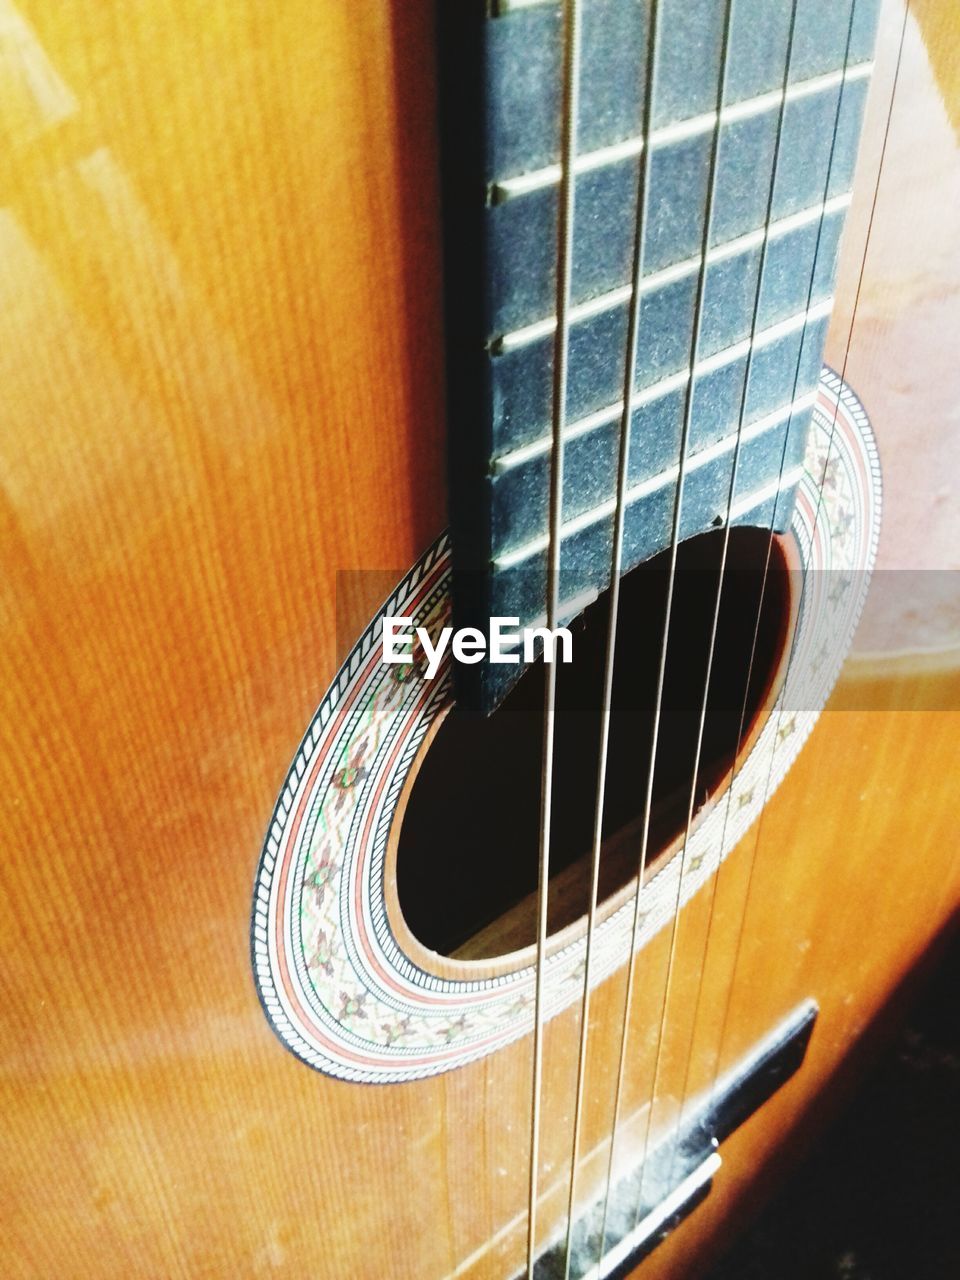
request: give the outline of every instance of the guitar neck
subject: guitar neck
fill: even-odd
[[[570,272],[561,529],[561,615],[567,620],[609,584],[636,235],[642,236],[641,298],[629,422],[622,572],[655,555],[670,543],[680,463],[686,472],[679,533],[686,538],[724,522],[786,529],[803,458],[833,296],[836,261],[853,178],[879,8],[877,0],[802,0],[791,32],[789,5],[734,3],[726,57],[722,57],[723,3],[696,8],[671,0],[660,5],[649,129],[643,120],[650,6],[637,0],[596,0],[583,6]],[[505,0],[487,14],[447,13],[441,52],[445,141],[451,491],[457,612],[462,623],[485,628],[491,616],[517,617],[527,626],[545,617],[555,355],[563,38],[561,5]],[[500,702],[514,673],[482,664],[459,671],[461,701],[488,711]],[[645,147],[649,148],[645,218],[638,206]]]

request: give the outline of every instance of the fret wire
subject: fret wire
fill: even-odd
[[[489,0],[489,12],[491,17],[495,18],[505,16],[511,13],[532,8],[558,4],[562,0]]]
[[[670,392],[690,386],[690,371],[684,371],[660,382],[637,395],[631,405],[631,415],[646,404],[653,403]],[[493,563],[496,568],[510,568],[542,551],[547,543],[546,535],[540,534],[517,547],[495,556]],[[821,306],[811,308],[796,318],[788,330],[783,330],[766,343],[758,343],[759,347],[767,346],[783,334],[796,333],[832,313],[833,298]],[[608,503],[601,503],[562,525],[564,539],[609,514]],[[703,362],[695,368],[694,380],[707,371],[730,363],[732,359],[745,354],[748,349],[738,344],[736,348],[729,348],[735,355],[717,366]],[[606,421],[616,421],[619,410],[615,405],[613,410],[603,410],[610,415]],[[585,429],[573,434],[573,440],[585,434]],[[562,442],[566,444],[570,437],[565,434]],[[689,454],[691,458],[699,457],[699,452]]]
[[[495,181],[488,187],[487,202],[496,205],[554,186],[559,182],[560,165],[552,164],[530,172]],[[798,101],[852,81],[868,78],[874,69],[873,59],[792,84],[785,95],[788,102]],[[642,137],[634,136],[605,147],[578,155],[573,171],[578,176],[635,158],[642,151]],[[656,149],[710,133],[716,125],[716,112],[707,112],[662,127],[651,134],[650,146]],[[721,113],[721,125],[735,124],[778,109],[784,98],[782,90],[774,91],[724,107]]]
[[[764,245],[767,241],[780,239],[806,226],[845,210],[851,205],[852,193],[846,192],[799,211],[711,248],[707,260],[710,267]],[[551,316],[495,338],[488,346],[495,359],[554,334],[557,320]],[[576,324],[609,312],[629,301],[632,295],[632,285],[627,284],[578,304],[569,310],[570,324]],[[697,254],[644,276],[640,288],[643,295],[696,274],[702,265],[702,258]]]
[[[557,232],[556,331],[554,353],[552,418],[553,438],[550,475],[549,508],[550,526],[546,605],[549,628],[556,628],[562,548],[563,438],[566,421],[569,332],[568,313],[571,303],[576,186],[573,168],[577,150],[580,64],[580,0],[564,0],[564,42],[562,140],[563,167]],[[543,1061],[544,1000],[544,970],[547,950],[549,877],[556,700],[556,663],[544,663],[543,748],[541,775],[535,985],[526,1262],[528,1280],[534,1280]]]
[[[812,392],[772,412],[744,429],[744,439],[752,442],[812,406],[816,398],[816,392]],[[687,474],[693,473],[734,450],[737,432],[732,431],[714,443],[688,456]],[[627,506],[650,496],[676,480],[679,472],[678,463],[626,490]],[[614,499],[610,499],[563,523],[563,537],[568,538],[609,516],[615,510]],[[540,535],[514,551],[505,553],[493,561],[497,570],[512,568],[547,548],[549,540],[547,535]]]
[[[753,492],[734,504],[730,510],[730,520],[734,521],[773,498],[777,498],[797,485],[805,472],[802,463],[773,478],[768,484]]]
[[[564,435],[564,445],[582,438],[616,421],[623,411],[623,401],[617,401],[614,405],[608,406],[569,426]],[[548,437],[516,450],[496,461],[492,470],[493,477],[505,476],[518,467],[550,453],[553,441]],[[644,407],[685,386],[689,376],[685,371],[658,382],[651,387],[637,393],[631,403],[631,414]],[[770,413],[775,416],[789,409],[790,401]],[[743,354],[738,345],[737,355]],[[829,309],[825,307],[825,314],[829,314]],[[801,322],[796,328],[804,327]],[[694,456],[700,456],[698,451]]]
[[[694,371],[694,377],[722,369],[750,352],[751,346],[762,350],[794,332],[830,315],[836,301],[832,296],[811,307],[759,332],[753,342],[748,338],[699,361]],[[549,453],[552,449],[552,436],[541,436],[536,440],[497,456],[491,462],[492,475],[501,475],[536,457]],[[691,372],[689,368],[662,378],[635,393],[631,403],[632,412],[656,401],[688,384]],[[564,442],[578,438],[615,420],[622,413],[623,401],[619,400],[576,421],[564,429]]]
[[[743,496],[733,507],[731,519],[735,521],[794,488],[802,478],[804,471],[803,463],[785,470],[771,481]],[[558,607],[558,617],[561,624],[574,618],[598,598],[600,591],[596,589],[588,589],[572,597],[560,600]],[[541,627],[547,624],[546,613],[539,615],[526,626]],[[674,467],[668,479],[675,482],[677,471]],[[817,398],[813,394],[811,402]]]

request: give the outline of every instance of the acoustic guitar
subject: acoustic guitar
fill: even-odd
[[[251,1276],[442,1280],[700,1276],[828,1118],[955,918],[960,891],[955,808],[960,711],[957,326],[960,322],[960,15],[948,0],[363,0],[0,1],[0,361],[3,614],[2,1272],[10,1277]]]

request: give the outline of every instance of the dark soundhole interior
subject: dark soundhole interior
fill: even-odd
[[[412,785],[398,840],[398,896],[407,926],[424,945],[437,952],[471,960],[508,953],[534,942],[539,843],[544,668],[541,662],[531,666],[500,708],[487,720],[454,707],[441,726]],[[731,768],[743,721],[745,739],[769,691],[786,644],[790,595],[786,563],[778,540],[774,540],[765,589],[760,590],[769,541],[768,531],[737,528],[731,532],[695,799],[696,813]],[[669,564],[666,553],[627,574],[621,588],[603,830],[601,901],[630,881],[637,871]],[[609,601],[605,593],[573,624],[573,663],[558,664],[549,925],[551,934],[585,914],[587,907],[601,717],[601,690]],[[648,864],[685,830],[722,544],[719,530],[690,540],[679,549],[654,781]]]

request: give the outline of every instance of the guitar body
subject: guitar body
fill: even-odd
[[[440,1075],[394,1084],[357,1084],[309,1070],[270,1031],[251,973],[249,932],[254,870],[278,787],[328,682],[389,591],[446,527],[441,255],[432,5],[395,0],[357,4],[186,0],[182,3],[0,2],[0,108],[9,156],[0,183],[0,511],[2,515],[3,919],[0,1038],[5,1273],[12,1276],[245,1275],[493,1280],[518,1274],[525,1252],[531,1037]],[[894,73],[902,8],[886,5],[827,357],[868,405],[884,469],[884,523],[872,601],[833,696],[787,777],[724,864],[713,894],[698,892],[681,913],[653,1128],[673,1124],[684,1098],[736,1063],[805,999],[821,1010],[802,1069],[727,1142],[710,1196],[641,1267],[643,1277],[696,1275],[802,1146],[960,902],[954,789],[960,722],[960,600],[943,592],[919,620],[911,615],[919,570],[955,569],[959,513],[947,480],[960,465],[954,335],[960,318],[957,236],[960,23],[932,0],[913,6],[849,359],[846,348]],[[574,1003],[545,1027],[539,1231],[547,1236],[565,1215],[579,1028]],[[584,1195],[600,1176],[611,1120],[625,977],[622,967],[594,990],[582,1139]],[[670,937],[661,931],[637,955],[625,1128],[633,1145],[647,1114]]]

